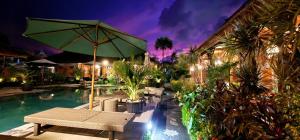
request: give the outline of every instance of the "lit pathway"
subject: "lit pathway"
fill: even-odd
[[[167,91],[165,92],[169,95],[164,95],[163,98],[162,104],[160,108],[161,109],[157,109],[154,115],[153,122],[153,126],[154,126],[152,134],[152,139],[155,140],[157,139],[162,140],[189,140],[189,138],[186,129],[182,124],[181,121],[181,114],[180,109],[177,103],[172,99],[174,95],[175,94]]]

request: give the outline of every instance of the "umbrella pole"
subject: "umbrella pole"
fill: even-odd
[[[92,79],[91,88],[91,92],[89,102],[89,110],[92,110],[93,108],[93,104],[94,90],[95,75],[95,70],[96,56],[97,47],[94,47],[93,52],[93,60],[92,75]]]

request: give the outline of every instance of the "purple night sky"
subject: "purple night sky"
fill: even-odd
[[[53,18],[60,19],[97,19],[109,24],[116,28],[139,37],[146,39],[148,42],[148,50],[151,54],[161,56],[160,52],[154,49],[155,40],[159,37],[163,36],[167,36],[172,40],[174,45],[172,50],[169,50],[164,54],[169,55],[176,50],[178,51],[200,44],[211,35],[224,23],[226,19],[234,13],[246,0],[87,0],[89,1],[77,0],[68,1],[58,0],[11,0],[5,2],[1,1],[0,14],[1,20],[0,25],[0,32],[8,37],[12,46],[19,48],[25,48],[31,52],[43,50],[50,54],[59,52],[41,45],[33,41],[20,37],[26,28],[25,17]]]

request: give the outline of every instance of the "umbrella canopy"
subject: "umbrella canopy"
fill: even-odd
[[[26,30],[24,36],[38,41],[42,43],[58,49],[82,54],[93,55],[92,80],[90,99],[90,104],[89,108],[92,110],[93,105],[95,70],[96,56],[109,57],[113,57],[122,58],[129,57],[133,55],[142,54],[146,51],[146,41],[128,34],[120,31],[100,21],[96,20],[63,20],[49,19],[31,18],[27,18],[28,25]]]
[[[56,65],[57,63],[51,61],[46,59],[38,59],[40,60],[35,60],[28,62],[28,63],[40,65]]]
[[[119,31],[104,23],[100,21],[94,20],[60,20],[48,19],[28,18],[27,21],[28,22],[27,29],[24,34],[24,36],[38,41],[42,43],[58,49],[82,54],[93,55],[94,51],[91,46],[98,46],[96,53],[97,56],[122,58],[144,53],[146,49],[146,42],[143,40],[123,32]]]

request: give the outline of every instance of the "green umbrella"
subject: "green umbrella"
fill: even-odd
[[[52,47],[66,51],[90,55],[94,56],[92,71],[92,83],[90,99],[90,105],[89,107],[91,111],[93,105],[94,87],[94,82],[95,64],[96,56],[109,57],[125,58],[134,55],[145,53],[146,49],[146,41],[128,34],[120,31],[100,21],[96,20],[65,20],[49,19],[31,18],[27,18],[28,26],[27,24],[27,29],[24,34],[24,36],[35,40]]]

